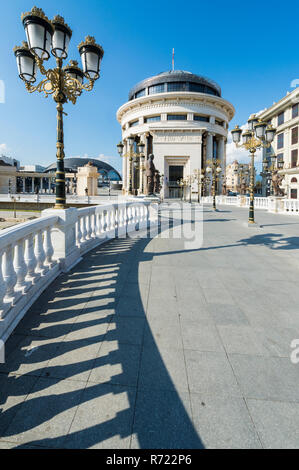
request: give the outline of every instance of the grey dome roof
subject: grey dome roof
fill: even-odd
[[[216,96],[221,96],[221,89],[219,85],[211,79],[198,75],[192,73],[188,71],[177,70],[175,71],[163,72],[159,74],[141,81],[132,88],[129,93],[129,100],[134,99],[134,95],[140,91],[151,86],[165,83],[176,82],[184,82],[187,84],[191,83],[205,86],[209,89],[214,91]],[[185,90],[188,91],[188,89]]]
[[[115,170],[112,166],[107,163],[97,159],[89,158],[65,158],[64,160],[65,172],[77,172],[77,168],[82,167],[86,165],[90,162],[100,170],[103,170],[108,173],[108,172],[113,171],[119,178],[121,181],[121,177],[117,170]],[[43,173],[48,173],[56,170],[57,165],[56,162],[45,169]]]

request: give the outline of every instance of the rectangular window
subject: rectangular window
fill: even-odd
[[[148,88],[148,93],[150,94],[163,93],[165,90],[164,84],[158,84],[160,85],[155,85]]]
[[[298,149],[294,149],[296,150],[292,150],[291,155],[291,167],[293,168],[297,167],[298,155]]]
[[[279,149],[284,147],[284,134],[282,133],[278,135],[277,138],[277,148]]]
[[[292,108],[292,119],[296,118],[297,116],[298,118],[299,112],[299,105],[297,104],[295,104]]]
[[[291,189],[291,199],[297,199],[297,189]]]
[[[145,123],[148,123],[161,121],[161,117],[160,115],[158,116],[153,116],[145,118]]]
[[[298,143],[298,126],[294,128],[293,128],[291,132],[291,144],[293,145]]]
[[[278,126],[282,125],[284,122],[284,112],[283,112],[279,114],[278,117]]]
[[[209,122],[209,118],[208,116],[194,115],[194,120],[197,121]]]
[[[173,114],[171,115],[167,115],[167,119],[168,121],[177,120],[187,120],[187,115],[177,115]]]
[[[168,92],[181,91],[187,91],[187,87],[185,82],[171,82],[167,84],[167,90]]]
[[[223,121],[215,120],[215,123],[218,125],[223,127],[224,123]]]
[[[137,121],[130,122],[129,125],[131,127],[135,126],[139,124],[139,120],[135,120]]]

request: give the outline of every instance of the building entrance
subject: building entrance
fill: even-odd
[[[169,198],[182,198],[183,193],[183,189],[179,186],[178,181],[182,179],[183,177],[184,170],[184,166],[172,165],[173,166],[169,166],[169,184],[168,182],[169,190]]]

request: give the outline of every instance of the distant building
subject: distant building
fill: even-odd
[[[299,161],[298,157],[299,143],[298,131],[299,127],[299,88],[295,88],[291,93],[289,93],[279,101],[260,114],[259,118],[273,125],[277,130],[276,137],[271,147],[267,149],[263,149],[263,160],[267,160],[270,167],[271,163],[271,155],[276,155],[277,158],[283,160],[284,164],[283,169],[279,171],[285,176],[282,185],[288,198],[298,199],[299,195]],[[269,193],[269,176],[263,173],[263,194]]]
[[[35,172],[40,173],[44,172],[44,171],[46,167],[39,165],[25,165],[20,167],[20,171],[29,172]]]
[[[244,193],[248,192],[248,190],[250,183],[250,173],[251,165],[249,164],[240,163],[236,160],[231,163],[232,164],[227,165],[226,170],[226,190],[239,193]]]

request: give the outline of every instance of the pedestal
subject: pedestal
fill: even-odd
[[[267,199],[269,199],[268,212],[273,213],[283,212],[284,206],[283,201],[285,198],[286,197],[276,196],[271,196]]]

